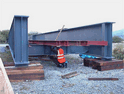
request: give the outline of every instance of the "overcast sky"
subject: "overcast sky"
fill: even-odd
[[[0,0],[0,30],[10,29],[10,28],[14,15],[25,15],[29,16],[28,21],[28,32],[35,31],[39,32],[40,33],[56,30],[60,29],[64,24],[65,26],[65,28],[71,28],[75,27],[88,25],[97,23],[106,22],[116,22],[113,26],[113,31],[124,29],[124,0]]]

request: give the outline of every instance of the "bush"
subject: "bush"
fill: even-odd
[[[2,30],[4,31],[0,31],[0,43],[7,43],[8,36],[9,32],[9,30]]]
[[[124,60],[124,49],[123,45],[117,45],[115,49],[113,51],[113,56],[117,59],[119,59]]]
[[[123,39],[118,36],[114,36],[112,39],[113,41],[111,42],[115,43],[119,43],[123,41]]]
[[[38,32],[34,31],[32,31],[28,33],[28,36],[38,34]]]
[[[0,34],[0,43],[5,43],[6,39],[3,35]]]

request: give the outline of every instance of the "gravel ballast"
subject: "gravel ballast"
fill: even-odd
[[[11,83],[15,94],[124,94],[124,69],[119,69],[104,71],[99,71],[95,70],[90,67],[87,67],[83,66],[83,60],[78,56],[80,55],[65,55],[66,59],[69,63],[68,64],[68,68],[59,68],[51,61],[41,61],[41,65],[42,64],[44,68],[45,78],[44,80],[36,81],[15,82],[13,82]],[[117,78],[120,80],[114,81],[108,80],[100,81],[96,81],[88,80],[89,77],[93,77],[95,78],[100,77],[98,78],[108,77]],[[67,79],[60,78],[62,77],[60,76],[75,71],[80,75]]]

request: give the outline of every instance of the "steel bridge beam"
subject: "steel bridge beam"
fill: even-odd
[[[29,64],[28,59],[28,16],[20,16],[16,15],[18,16],[14,16],[12,24],[10,29],[9,36],[9,41],[8,39],[10,49],[15,65],[25,64]]]
[[[89,50],[89,53],[84,53],[86,54],[90,55],[99,56],[103,58],[103,59],[110,60],[112,59],[112,26],[113,22],[103,22],[105,23],[101,23],[90,25],[84,26],[72,28],[63,29],[63,30],[60,35],[58,39],[60,41],[77,41],[79,40],[84,41],[84,42],[83,44],[86,43],[86,44],[81,46],[86,46],[87,44],[88,41],[89,45],[90,44],[89,42],[93,43],[94,40],[94,44],[86,48]],[[37,40],[48,41],[55,40],[55,39],[59,32],[59,29],[58,31],[54,31],[41,34],[33,35],[33,40]],[[108,43],[108,45],[106,46],[97,46],[103,42],[99,42],[96,46],[97,41],[107,41]],[[75,47],[75,49],[72,49],[76,52],[75,53],[79,52],[78,50],[74,50],[78,48],[79,47]],[[84,51],[80,51],[80,54],[82,54],[83,52]],[[39,44],[38,42],[37,44]]]
[[[52,55],[55,53],[51,52],[51,47],[54,46],[61,46],[66,54],[87,54],[101,57],[107,59],[111,60],[112,58],[112,26],[113,22],[108,22],[91,25],[86,26],[78,27],[67,29],[63,29],[63,31],[60,36],[59,35],[58,41],[54,41],[60,30],[47,33],[35,35],[33,36],[33,40],[29,40],[31,47],[28,47],[28,16],[14,16],[12,24],[10,30],[9,35],[9,39],[8,41],[12,56],[15,63],[15,65],[25,65],[29,64],[28,60],[28,56],[47,55]]]

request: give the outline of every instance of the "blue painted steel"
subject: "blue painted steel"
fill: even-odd
[[[82,54],[95,56],[100,57],[104,59],[110,59],[111,61],[112,55],[112,22],[107,22],[103,23],[86,26],[73,28],[68,29],[64,29],[60,35],[58,39],[59,40],[79,40],[88,41],[86,40],[93,41],[108,41],[108,46],[71,46],[65,47],[67,46],[62,46],[63,50],[64,50],[65,54]],[[51,46],[31,44],[31,47],[28,48],[28,16],[14,16],[14,17],[9,34],[9,44],[12,55],[13,58],[16,65],[25,64],[29,64],[28,60],[28,56],[47,55],[54,55],[56,54],[51,51]],[[33,37],[34,40],[55,40],[59,32],[60,31],[56,31],[48,33],[47,33],[35,35]]]
[[[9,36],[9,41],[8,39],[9,45],[11,52],[15,65],[25,64],[29,64],[28,59],[28,16],[25,16],[15,15],[13,19],[13,21],[10,29]]]
[[[85,58],[94,58],[92,59],[96,58],[97,58],[97,57],[89,55],[81,54],[79,56],[84,59]]]
[[[42,55],[54,55],[56,54],[51,51],[51,47],[50,46],[40,45],[31,44],[31,47],[29,47],[29,56],[33,56]],[[73,54],[77,53],[77,54],[81,52],[85,52],[83,53],[87,52],[87,47],[81,46],[76,46],[78,47],[74,46],[67,46],[69,47],[65,46],[60,47],[64,50],[64,54]]]
[[[94,56],[101,57],[102,59],[101,53],[102,47],[100,46],[65,46],[67,47],[64,46],[60,47],[64,50],[64,54],[85,54],[89,55],[87,54]],[[31,47],[29,47],[29,56],[45,55],[55,55],[55,53],[51,52],[51,47],[50,46],[40,45],[31,44]],[[94,49],[96,50],[93,50]]]
[[[80,47],[74,46],[73,45],[73,49],[72,47],[67,47],[72,50],[68,50],[68,53],[66,54],[76,53],[84,54],[84,53],[88,55],[91,55],[100,57],[104,59],[110,59],[111,61],[112,57],[112,26],[113,22],[105,22],[103,23],[95,24],[91,25],[78,27],[74,28],[64,29],[61,33],[58,39],[59,40],[79,40],[88,41],[86,40],[93,41],[108,41],[108,46],[88,46],[84,47],[84,48],[88,50],[84,50],[87,52],[84,52],[83,48],[81,50]],[[58,31],[54,31],[42,34],[38,34],[33,36],[33,40],[55,40],[55,39],[57,36],[59,32],[59,29]],[[30,55],[30,52],[29,53]]]

